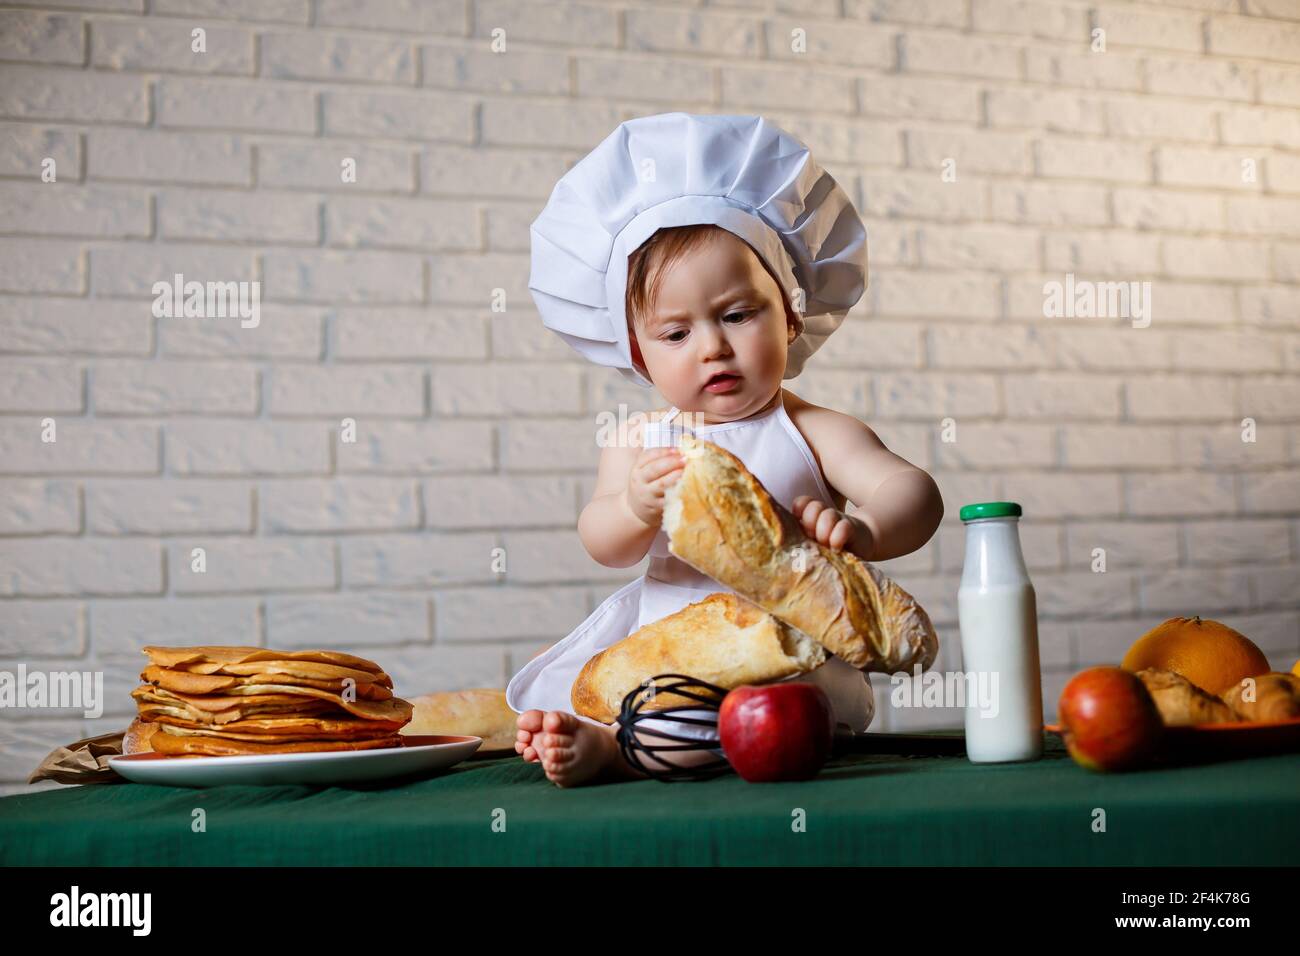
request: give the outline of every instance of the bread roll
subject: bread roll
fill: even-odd
[[[1223,693],[1223,701],[1243,720],[1255,722],[1270,722],[1294,719],[1300,716],[1300,676],[1283,672],[1270,672],[1251,678],[1246,678]]]
[[[477,688],[465,690],[430,693],[409,699],[415,710],[411,720],[401,731],[406,735],[460,735],[477,736],[483,739],[479,752],[494,750],[513,750],[517,732],[517,714],[508,706],[504,689]]]
[[[128,754],[152,752],[153,749],[150,740],[160,726],[156,723],[142,720],[137,717],[131,723],[124,734],[122,754]]]
[[[1175,672],[1156,668],[1146,668],[1136,672],[1136,676],[1141,679],[1154,701],[1165,726],[1192,726],[1200,724],[1235,722],[1239,719],[1224,702],[1193,684]]]
[[[937,635],[927,614],[908,593],[853,553],[824,547],[807,537],[797,519],[778,503],[735,455],[712,443],[684,434],[680,449],[687,462],[680,477],[666,492],[664,518],[671,552],[808,636],[851,665],[865,671],[892,672],[932,666],[938,649]]]
[[[572,685],[571,700],[575,713],[609,724],[617,718],[625,695],[656,674],[679,673],[729,689],[743,685],[775,681],[812,671],[826,660],[824,648],[761,609],[730,592],[718,592],[643,627],[621,641],[593,656],[584,666]],[[692,703],[689,699],[669,693],[658,693],[643,709],[652,710]]]

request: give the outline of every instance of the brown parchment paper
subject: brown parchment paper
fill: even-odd
[[[114,732],[83,739],[67,745],[57,747],[48,754],[27,780],[29,784],[44,780],[50,780],[64,784],[98,784],[125,783],[125,779],[116,773],[108,763],[108,757],[122,754],[125,729]]]

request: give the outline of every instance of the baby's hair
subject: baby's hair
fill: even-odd
[[[643,326],[651,314],[658,291],[661,278],[668,268],[687,253],[705,245],[723,231],[719,226],[707,223],[663,228],[658,229],[628,257],[625,310],[630,323],[630,332],[634,326]]]

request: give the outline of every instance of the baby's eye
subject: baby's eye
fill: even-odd
[[[738,311],[736,312],[731,312],[724,316],[724,321],[735,318],[737,322],[743,321],[754,313],[751,311]]]
[[[685,331],[678,331],[665,336],[665,340],[672,342],[678,342],[682,340],[676,336],[685,336]]]

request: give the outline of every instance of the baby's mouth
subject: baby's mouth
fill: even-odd
[[[704,388],[709,391],[727,391],[740,381],[740,376],[733,373],[718,373],[711,377],[706,383]]]

